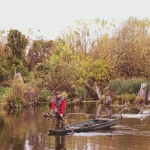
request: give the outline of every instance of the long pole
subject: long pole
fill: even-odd
[[[71,128],[69,124],[68,124],[64,118],[64,117],[61,116],[62,118],[70,129],[73,133],[74,135],[74,132]],[[61,114],[59,113],[58,111],[59,115]]]

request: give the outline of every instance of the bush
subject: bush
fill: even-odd
[[[5,92],[4,101],[3,100],[3,105],[5,108],[9,108],[16,107],[16,103],[20,104],[19,103],[19,97],[14,93],[12,88],[7,88]]]
[[[18,105],[25,105],[31,102],[36,103],[38,102],[39,98],[39,92],[34,84],[24,83],[23,79],[20,73],[16,73],[14,77],[14,79],[12,83],[12,87],[10,88],[6,91],[6,95],[4,99],[4,100],[6,103],[6,107],[10,108],[11,107],[19,107],[16,105],[20,104]]]
[[[50,101],[50,97],[52,94],[53,93],[48,90],[45,89],[41,91],[40,97],[40,101]]]
[[[5,87],[0,86],[0,100],[3,100],[4,99],[7,88]]]

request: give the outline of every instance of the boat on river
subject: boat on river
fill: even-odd
[[[88,132],[92,131],[105,129],[115,125],[117,122],[117,118],[113,118],[101,117],[102,118],[97,118],[88,120],[81,122],[73,124],[70,124],[68,127],[67,125],[65,130],[56,130],[53,128],[49,129],[48,131],[49,135],[55,135],[64,134],[71,133],[72,131],[72,130],[77,133],[84,132]]]

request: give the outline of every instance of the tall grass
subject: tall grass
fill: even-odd
[[[129,79],[126,80],[118,79],[110,81],[108,85],[107,84],[106,88],[111,91],[115,91],[116,95],[122,95],[126,93],[133,94],[137,94],[139,92],[141,85],[141,83],[147,83],[147,91],[149,91],[150,89],[150,82],[145,79],[141,78],[134,78],[136,77]]]

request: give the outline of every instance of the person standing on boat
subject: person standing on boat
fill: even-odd
[[[60,90],[59,92],[58,90],[55,94],[56,98],[53,100],[52,104],[52,108],[55,112],[55,113],[56,121],[55,119],[56,130],[65,130],[65,123],[63,118],[66,114],[66,99],[62,97]]]

